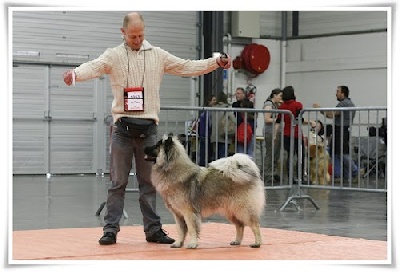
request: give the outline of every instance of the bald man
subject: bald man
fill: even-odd
[[[116,243],[117,234],[120,230],[119,222],[123,213],[125,192],[134,155],[139,189],[139,203],[143,218],[144,230],[146,241],[164,244],[171,244],[175,241],[165,233],[156,210],[156,191],[152,184],[151,177],[151,171],[152,163],[144,160],[143,147],[154,145],[157,140],[157,130],[159,122],[160,98],[159,91],[162,77],[164,73],[179,76],[197,76],[209,73],[219,68],[228,69],[232,65],[230,56],[225,55],[199,60],[193,60],[181,59],[158,47],[152,46],[145,38],[145,25],[143,17],[138,12],[131,12],[124,17],[121,31],[124,42],[113,48],[109,48],[97,58],[64,73],[64,81],[68,86],[78,82],[100,77],[106,73],[109,77],[113,94],[113,100],[111,109],[114,125],[111,140],[111,151],[110,170],[111,186],[108,191],[107,204],[107,211],[104,217],[103,235],[98,242],[102,245],[108,245]]]

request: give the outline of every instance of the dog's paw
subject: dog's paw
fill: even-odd
[[[188,249],[193,249],[197,248],[198,244],[196,243],[190,243],[185,247]]]
[[[253,248],[260,248],[261,245],[259,244],[250,244],[250,247]]]
[[[183,242],[176,242],[170,245],[172,246],[169,247],[174,248],[181,248],[183,246]]]
[[[235,240],[231,242],[230,245],[240,245],[241,243]]]

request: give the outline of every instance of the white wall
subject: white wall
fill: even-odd
[[[376,29],[383,29],[387,27],[387,14],[388,8],[382,7],[376,7],[372,10],[371,8],[362,8],[350,10],[320,11],[299,11],[299,35],[313,35],[342,32],[353,31],[366,31]]]
[[[356,106],[387,106],[387,33],[374,33],[368,34],[349,36],[338,36],[322,38],[302,40],[288,41],[286,68],[286,80],[285,85],[291,85],[295,88],[297,97],[304,105],[304,107],[311,107],[313,102],[318,102],[324,107],[334,107],[337,103],[335,95],[337,86],[342,85],[347,85],[350,90],[350,96]]]

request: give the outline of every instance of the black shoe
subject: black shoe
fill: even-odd
[[[160,229],[160,230],[150,236],[146,236],[146,240],[147,242],[151,242],[163,244],[171,244],[175,242],[175,240],[169,237],[164,231],[165,230]]]
[[[105,232],[103,236],[100,238],[99,243],[101,245],[108,245],[115,244],[116,242],[116,234],[115,234],[111,232]]]

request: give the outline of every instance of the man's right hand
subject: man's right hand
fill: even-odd
[[[320,104],[318,103],[313,103],[312,107],[315,108],[320,108]]]
[[[216,61],[219,66],[224,69],[229,69],[231,67],[232,63],[231,57],[225,53],[221,53],[221,54]]]
[[[73,69],[66,71],[63,75],[64,81],[69,87],[73,82],[73,76],[74,70]]]

